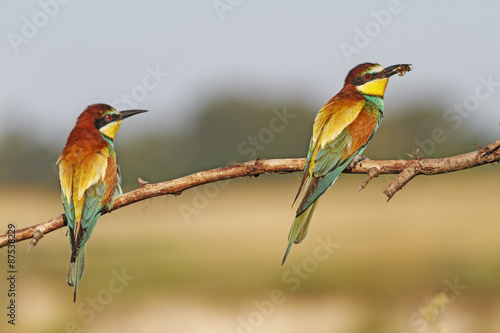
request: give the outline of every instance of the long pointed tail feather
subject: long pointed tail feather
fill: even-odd
[[[294,243],[299,244],[305,237],[307,233],[310,221],[316,206],[317,200],[301,214],[295,218],[290,231],[288,239],[288,243],[286,251],[284,257],[282,261],[282,265],[284,264],[290,251],[291,247]]]
[[[67,284],[74,287],[74,302],[76,302],[77,288],[83,274],[86,248],[86,244],[77,256],[74,262],[70,262],[68,270]]]

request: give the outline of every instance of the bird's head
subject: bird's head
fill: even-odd
[[[107,138],[113,140],[123,120],[133,115],[148,111],[144,110],[136,110],[118,111],[106,104],[95,104],[87,107],[83,113],[79,117],[77,123],[78,124],[82,125],[78,127],[85,127],[89,126],[94,128]]]
[[[94,120],[94,124],[97,130],[103,135],[113,140],[117,132],[120,127],[123,120],[133,115],[145,112],[148,112],[145,110],[137,110],[117,111],[109,105],[102,104],[98,104],[100,113],[99,111],[96,115],[96,117]]]
[[[373,63],[363,63],[353,68],[348,74],[345,81],[344,88],[353,88],[362,94],[372,96],[383,97],[385,92],[389,77],[397,73],[402,76],[407,71],[411,71],[411,65],[407,64],[401,64],[390,66],[385,68],[379,64]]]

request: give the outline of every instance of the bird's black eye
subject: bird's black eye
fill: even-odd
[[[364,75],[365,80],[370,80],[372,76],[370,75],[372,74],[368,74],[368,73]]]

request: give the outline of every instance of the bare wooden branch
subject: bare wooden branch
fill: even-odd
[[[353,168],[347,168],[343,173],[362,174],[368,175],[362,185],[363,189],[372,178],[382,174],[399,174],[386,187],[384,191],[389,200],[412,179],[418,175],[433,175],[468,169],[486,164],[493,164],[500,161],[500,139],[485,148],[464,154],[440,159],[424,159],[420,157],[415,160],[389,160],[385,161],[367,160],[356,163]],[[197,186],[213,182],[234,178],[258,176],[262,174],[282,174],[291,173],[304,170],[305,159],[284,159],[262,160],[258,159],[253,161],[235,164],[211,170],[198,172],[181,178],[154,184],[142,181],[140,188],[124,194],[115,200],[113,210],[120,208],[145,199],[168,194],[179,195],[185,190]],[[65,223],[63,214],[48,221],[32,226],[16,230],[16,242],[34,237],[33,246],[47,233],[63,227]],[[3,234],[0,238],[0,248],[8,245],[8,234]]]
[[[367,171],[367,176],[361,185],[359,186],[358,191],[358,192],[364,189],[368,184],[374,177],[378,177],[380,174],[380,172],[378,168],[374,167]]]

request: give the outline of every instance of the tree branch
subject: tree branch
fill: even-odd
[[[343,173],[362,174],[367,174],[367,178],[360,187],[360,190],[365,187],[372,178],[382,174],[399,174],[386,187],[384,191],[389,200],[412,179],[418,175],[433,175],[468,169],[486,164],[493,164],[500,161],[500,139],[485,148],[475,151],[451,157],[437,159],[393,160],[382,161],[368,160],[356,163],[353,168],[346,168]],[[291,173],[304,170],[305,159],[300,159],[288,159],[256,160],[196,173],[181,178],[154,184],[150,184],[142,179],[140,188],[126,193],[115,199],[113,210],[120,208],[145,199],[168,194],[179,195],[185,190],[197,186],[213,182],[234,178],[258,176],[262,174],[282,174]],[[65,226],[65,218],[61,215],[42,223],[21,229],[16,230],[16,242],[33,238],[29,248],[30,250],[45,234]],[[0,249],[8,244],[8,233],[0,236]]]

